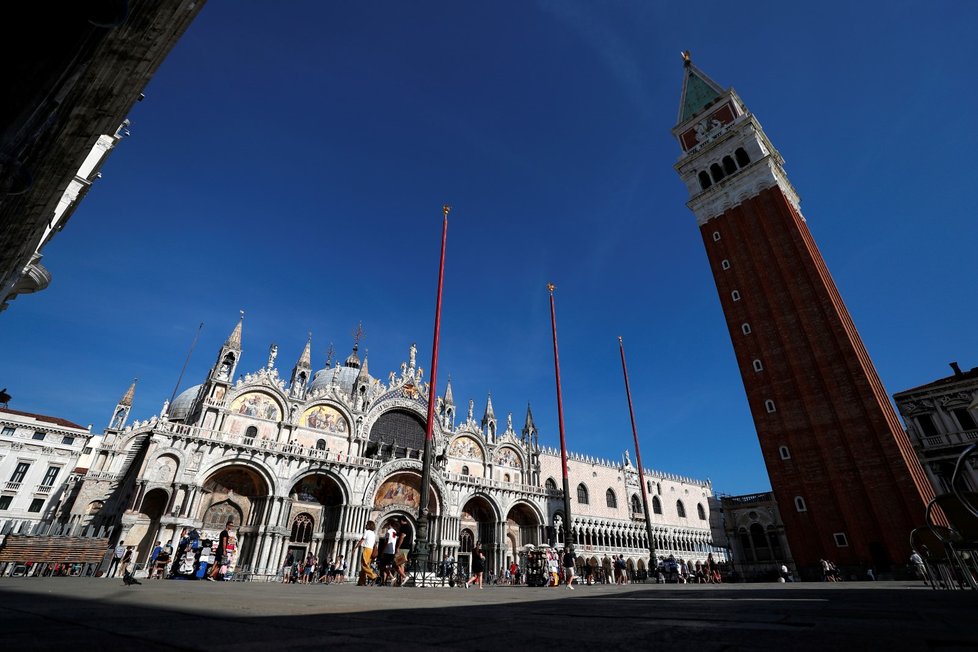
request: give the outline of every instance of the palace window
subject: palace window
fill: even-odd
[[[45,440],[46,434],[46,433],[38,431],[33,434],[32,439],[35,440],[41,441]]]
[[[978,425],[969,410],[964,408],[959,408],[953,409],[951,411],[957,419],[962,430],[974,430],[978,429]]]
[[[774,401],[768,398],[765,402],[765,408],[768,413],[773,413],[776,411],[776,407]]]
[[[504,474],[503,480],[506,482],[511,482],[511,475],[507,473],[508,474]]]
[[[16,430],[16,428],[12,427],[3,427],[2,431],[2,435],[7,436],[13,436]]]
[[[251,445],[258,433],[257,427],[253,426],[249,426],[246,430],[244,437],[246,445]]]
[[[549,491],[557,491],[557,486],[555,480],[552,478],[548,478],[545,482],[545,488]]]
[[[656,492],[658,495],[662,495],[662,492],[661,483],[656,482]]]
[[[36,513],[41,511],[44,503],[44,498],[37,498],[33,499],[28,509],[28,512]]]
[[[928,414],[923,414],[916,417],[918,423],[925,437],[932,437],[939,436],[940,434],[934,422],[932,415]]]
[[[738,165],[742,168],[750,163],[750,159],[746,151],[742,148],[738,148],[734,154]]]
[[[585,485],[582,483],[577,486],[577,502],[580,504],[589,504],[589,498],[588,491]]]
[[[470,470],[468,466],[463,466],[461,470],[462,475],[469,476],[470,474]]]
[[[71,436],[64,436],[61,443],[64,445],[73,445],[74,441],[75,438]]]
[[[787,446],[783,445],[779,447],[779,452],[781,459],[786,460],[791,458],[790,452]]]
[[[676,504],[677,513],[680,518],[686,518],[686,511],[684,506],[681,500],[678,500]]]
[[[25,476],[30,466],[30,462],[19,462],[16,467],[10,479],[10,482],[19,483],[23,482]]]
[[[720,232],[716,231],[714,232],[713,233],[713,240],[715,241],[719,241],[721,238]]]
[[[316,445],[316,449],[319,450],[325,450],[326,448],[326,441],[323,439],[318,439]]]
[[[712,184],[709,174],[705,171],[700,171],[698,176],[702,191],[708,189]]]
[[[41,483],[41,486],[49,487],[53,486],[56,478],[61,468],[57,466],[50,466],[47,470],[45,474]]]
[[[719,164],[715,163],[710,166],[710,170],[712,178],[714,182],[718,182],[724,178],[724,173],[722,169]]]
[[[607,507],[614,509],[618,508],[617,507],[617,499],[615,494],[613,490],[609,488],[606,493],[606,499]]]
[[[724,170],[727,175],[732,174],[737,171],[737,167],[732,158],[726,155],[722,160]]]
[[[7,510],[12,500],[12,496],[8,495],[0,496],[0,511]]]
[[[705,511],[702,505],[703,504],[698,503],[697,506],[697,510],[698,516],[700,520],[706,520],[706,516]]]
[[[751,333],[752,332],[751,327],[749,323],[745,323],[743,324],[742,325],[742,330],[743,334],[747,335]]]
[[[728,259],[725,259],[721,261],[721,268],[724,270],[729,270],[731,265]]]
[[[848,547],[848,542],[846,534],[843,532],[833,533],[834,540],[837,547]]]
[[[752,363],[755,372],[759,372],[763,370],[763,365],[760,359],[754,359]]]
[[[796,511],[801,512],[807,512],[807,506],[805,500],[800,496],[795,496],[794,500]]]
[[[308,514],[302,513],[297,515],[292,524],[290,540],[297,543],[308,543],[312,541],[313,518]]]
[[[742,298],[738,290],[733,290],[731,293],[731,297],[734,302],[738,301]]]
[[[637,495],[633,495],[631,499],[631,509],[633,513],[638,514],[642,512],[642,506],[640,501]]]

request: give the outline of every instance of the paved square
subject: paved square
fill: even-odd
[[[579,586],[576,590],[512,587],[426,589],[144,580],[140,586],[126,587],[118,580],[66,578],[0,579],[0,625],[6,649],[173,649],[212,650],[366,648],[475,650],[572,649],[649,649],[653,646],[671,650],[865,650],[978,650],[978,628],[974,624],[978,595],[970,591],[933,591],[916,584],[896,583],[688,585]]]

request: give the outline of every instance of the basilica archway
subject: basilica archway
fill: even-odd
[[[130,543],[136,546],[135,560],[144,560],[148,557],[155,542],[161,519],[164,515],[169,498],[169,493],[164,488],[157,488],[147,492],[141,502],[138,512],[138,520],[127,535]]]
[[[485,569],[497,569],[499,565],[497,550],[497,543],[496,530],[499,519],[498,511],[492,502],[487,496],[477,494],[470,497],[463,505],[460,517],[460,530],[468,530],[473,533],[476,545],[481,543],[482,550],[485,555]],[[471,567],[471,555],[459,552],[459,561],[465,566]]]
[[[518,559],[518,551],[528,544],[539,545],[540,539],[541,520],[539,515],[530,505],[520,502],[512,506],[507,515],[505,529],[507,542],[505,565],[508,565],[511,560]]]
[[[245,464],[233,463],[209,473],[202,487],[203,494],[197,514],[203,525],[200,534],[202,539],[216,538],[228,520],[232,520],[237,538],[238,560],[251,565],[261,521],[268,504],[267,498],[271,493],[270,483],[258,468]]]
[[[290,550],[296,555],[312,552],[321,557],[324,555],[333,557],[337,543],[337,532],[340,528],[342,512],[347,501],[344,490],[339,481],[329,473],[319,472],[311,472],[296,479],[289,492],[289,496],[292,502],[290,520],[294,524],[301,515],[303,533],[308,529],[309,533],[302,541],[291,540]]]

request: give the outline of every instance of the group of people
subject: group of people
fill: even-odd
[[[360,568],[357,585],[362,586],[370,585],[401,586],[407,578],[407,565],[412,546],[412,529],[405,518],[390,520],[378,535],[375,521],[368,521],[358,545],[361,551]]]
[[[834,562],[824,559],[819,559],[822,570],[823,581],[832,582],[838,582],[843,580],[840,572]]]
[[[316,555],[310,552],[304,558],[290,550],[287,554],[283,568],[283,583],[300,583],[304,584],[317,583],[329,584],[334,583],[342,583],[346,581],[347,565],[343,555],[321,562]]]
[[[656,571],[657,573],[656,579],[657,583],[662,583],[674,581],[681,584],[694,583],[718,584],[722,583],[722,576],[719,565],[714,559],[710,552],[705,561],[687,561],[681,558],[677,560],[673,555],[659,561]]]

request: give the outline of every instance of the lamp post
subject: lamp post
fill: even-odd
[[[631,396],[622,338],[620,335],[618,338],[626,392],[633,434],[641,488],[643,500],[643,505],[650,556],[649,573],[654,572],[657,566],[654,540],[651,526],[648,496],[644,474],[644,469],[641,456]]]
[[[447,236],[448,218],[450,206],[446,204],[443,208],[443,227],[434,326],[432,356],[428,394],[428,404],[425,439],[424,443],[422,476],[418,516],[418,531],[415,543],[415,561],[422,573],[427,572],[430,554],[430,545],[428,539],[429,513],[429,490],[431,475],[431,463],[433,439],[434,410],[435,404],[438,354],[444,271]]]
[[[572,522],[570,502],[568,470],[564,423],[562,408],[562,399],[555,311],[554,296],[555,285],[549,282],[546,287],[550,295],[550,302],[556,381],[556,388],[560,442],[561,447],[564,503],[564,543],[573,552],[575,543],[572,537]]]

